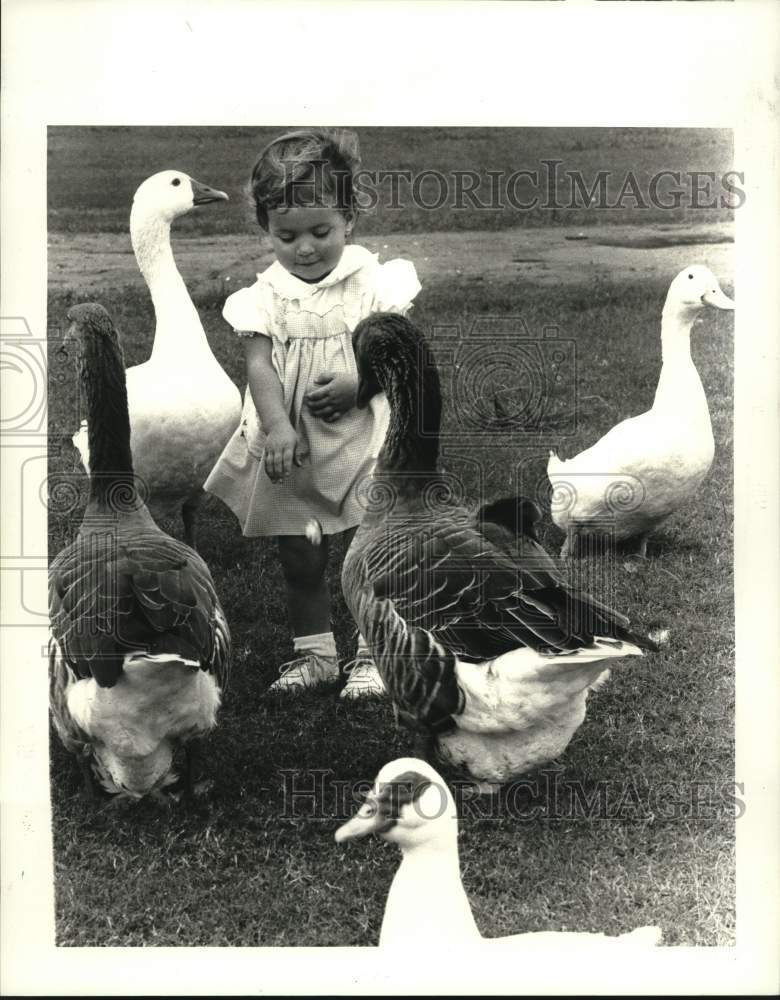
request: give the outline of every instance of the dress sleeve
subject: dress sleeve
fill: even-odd
[[[373,310],[405,314],[409,310],[414,299],[421,289],[414,264],[410,261],[401,259],[395,259],[379,266],[377,274],[373,305]]]
[[[254,285],[237,291],[228,297],[223,308],[223,316],[239,336],[250,336],[257,334],[272,336],[273,314],[272,290],[266,285],[258,282]]]

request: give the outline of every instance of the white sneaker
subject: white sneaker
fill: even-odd
[[[344,666],[344,672],[347,677],[347,682],[340,694],[340,698],[354,699],[366,697],[375,697],[384,695],[386,691],[384,683],[372,658],[366,654],[359,654],[354,660]]]
[[[282,664],[280,668],[280,678],[268,687],[268,692],[277,692],[284,691],[293,692],[299,689],[308,689],[323,684],[337,681],[340,675],[337,657],[325,656],[310,652],[301,657]]]

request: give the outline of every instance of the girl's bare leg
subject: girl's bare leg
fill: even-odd
[[[291,625],[295,636],[302,636],[330,632],[330,602],[326,576],[328,553],[328,538],[324,536],[320,545],[313,545],[303,536],[279,536],[278,548],[285,581],[287,602]]]

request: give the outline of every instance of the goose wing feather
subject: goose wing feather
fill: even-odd
[[[435,639],[431,631],[408,625],[396,610],[393,601],[381,598],[366,602],[366,613],[362,620],[362,627],[375,655],[375,661],[401,721],[410,728],[425,733],[443,733],[453,728],[453,716],[462,711],[464,706],[463,695],[457,682],[455,655]]]
[[[403,720],[416,728],[441,732],[463,704],[455,673],[457,659],[481,663],[523,646],[552,657],[591,646],[596,636],[634,642],[645,648],[655,648],[647,638],[630,632],[628,620],[602,603],[567,586],[551,556],[534,539],[498,524],[479,523],[465,510],[423,521],[408,520],[393,524],[393,530],[375,534],[363,550],[364,587],[357,614],[373,647],[379,646],[378,667]]]
[[[84,534],[55,558],[50,571],[50,609],[52,633],[68,666],[80,677],[94,676],[101,686],[111,686],[120,675],[125,654],[141,649],[152,653],[177,653],[200,662],[202,669],[212,672],[223,689],[227,681],[230,634],[206,564],[192,549],[160,532],[150,532],[123,539],[121,532],[113,537]]]
[[[549,554],[530,537],[516,537],[513,552],[506,532],[503,537],[480,530],[471,517],[440,517],[421,526],[408,522],[371,545],[365,559],[365,574],[375,597],[391,599],[397,611],[407,624],[425,628],[461,658],[484,660],[509,651],[521,645],[544,651],[570,651],[591,644],[595,635],[627,637],[627,619],[586,595],[577,593],[566,584]]]

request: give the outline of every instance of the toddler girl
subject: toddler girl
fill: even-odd
[[[250,286],[230,295],[222,313],[244,342],[248,383],[241,423],[208,478],[204,488],[220,497],[238,516],[245,536],[276,536],[283,571],[296,657],[280,667],[281,675],[270,690],[294,690],[339,678],[326,577],[328,536],[356,528],[363,514],[357,488],[370,473],[387,431],[389,412],[386,397],[376,396],[365,410],[355,408],[357,374],[350,333],[361,319],[376,311],[407,312],[420,288],[413,263],[398,259],[382,265],[367,249],[349,242],[356,219],[355,172],[359,164],[357,140],[352,133],[307,129],[284,134],[262,149],[251,174],[251,190],[259,226],[269,235],[277,260]],[[342,698],[383,693],[383,684],[361,636],[355,660],[346,669],[349,676]],[[322,529],[322,544],[314,545],[305,536],[306,523],[315,517]]]

